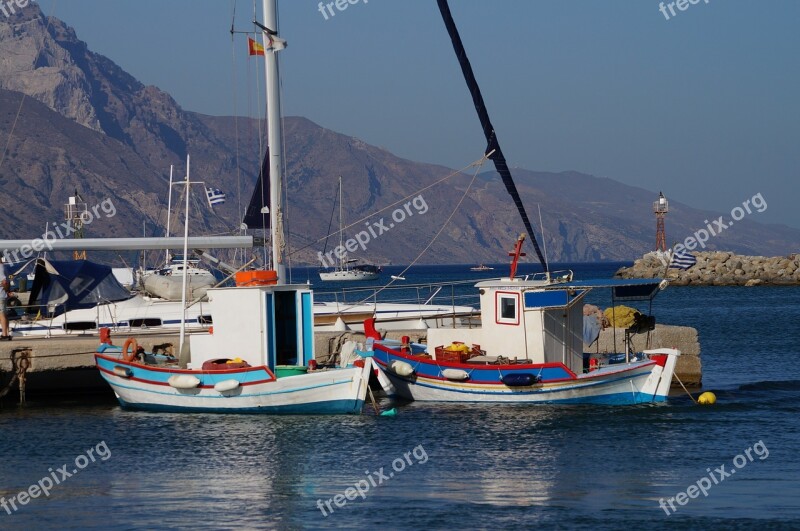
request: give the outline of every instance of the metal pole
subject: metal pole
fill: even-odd
[[[286,284],[285,256],[282,212],[283,152],[283,140],[281,120],[281,105],[279,67],[276,47],[271,45],[270,35],[262,31],[262,36],[265,52],[265,70],[267,93],[268,138],[270,162],[270,196],[271,206],[270,213],[273,267],[278,277],[278,284]],[[277,0],[263,0],[263,11],[264,25],[278,35]]]
[[[179,358],[182,358],[185,339],[186,305],[187,271],[188,245],[189,210],[190,170],[190,158],[187,154],[186,189],[185,215],[184,234],[183,261],[182,297],[181,298],[182,316],[180,329],[179,348]]]
[[[170,164],[169,190],[168,195],[168,215],[166,225],[166,232],[165,237],[169,238],[170,234],[171,205],[172,188],[173,182],[173,172],[174,166]],[[168,248],[165,252],[165,264],[169,264],[169,251]]]

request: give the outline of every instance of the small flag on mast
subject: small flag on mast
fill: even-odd
[[[685,270],[690,268],[697,263],[696,257],[691,253],[685,250],[681,250],[681,251],[674,253],[671,259],[669,267],[674,268],[684,269]]]
[[[224,203],[226,199],[226,195],[218,189],[210,187],[207,187],[206,190],[207,199],[210,207],[213,207],[215,205]]]
[[[249,37],[248,38],[248,47],[250,56],[259,55],[263,56],[265,53],[264,48],[261,44]]]

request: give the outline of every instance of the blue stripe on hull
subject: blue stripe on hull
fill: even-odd
[[[219,408],[185,407],[156,404],[130,404],[118,398],[121,406],[126,409],[160,412],[199,413],[221,413],[285,415],[301,415],[315,414],[319,415],[336,414],[360,414],[364,404],[363,400],[341,400],[284,406],[277,406],[246,408]]]
[[[446,388],[438,385],[413,381],[398,377],[388,371],[384,371],[397,390],[397,394],[407,399],[422,401],[450,402],[450,400],[413,398],[411,388],[416,386],[434,389],[458,396],[457,402],[519,404],[537,405],[542,404],[583,404],[606,405],[631,405],[666,401],[666,397],[635,391],[603,394],[599,392],[595,395],[588,394],[584,396],[560,399],[535,399],[536,395],[541,396],[561,392],[565,392],[610,384],[620,380],[631,379],[630,375],[620,377],[613,380],[600,381],[589,384],[550,389],[536,389],[530,390],[516,389],[512,391],[495,389],[490,390]],[[519,400],[500,400],[491,397],[519,397]]]

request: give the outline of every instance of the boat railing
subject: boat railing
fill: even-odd
[[[571,270],[557,270],[559,271],[544,272],[540,272],[525,276],[524,279],[534,281],[538,280],[553,283],[570,282],[574,277],[574,272]]]
[[[335,291],[315,291],[314,297],[316,301],[334,303],[338,311],[362,305],[374,307],[380,303],[414,304],[423,309],[435,306],[449,306],[453,313],[464,313],[459,307],[467,306],[473,308],[475,314],[479,314],[479,296],[474,287],[476,280],[446,282],[383,287],[379,286],[360,288],[345,288]]]

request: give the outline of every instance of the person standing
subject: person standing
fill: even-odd
[[[11,336],[9,333],[9,326],[8,319],[6,314],[7,308],[8,294],[10,290],[10,283],[5,273],[4,258],[0,258],[0,325],[2,328],[2,336],[0,336],[0,340],[12,340]]]

